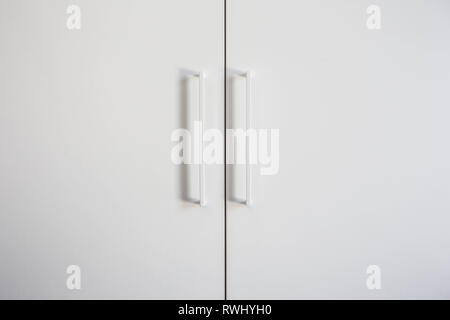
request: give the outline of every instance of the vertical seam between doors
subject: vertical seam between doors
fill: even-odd
[[[223,68],[224,94],[223,92],[224,98],[224,137],[224,300],[227,300],[227,256],[228,258],[227,249],[228,249],[227,244],[227,167],[226,156],[227,158],[226,149],[226,139],[227,117],[227,111],[226,113],[227,105],[227,87],[226,83],[227,77],[227,0],[224,0],[223,7],[224,12],[223,17],[224,20],[223,23],[224,32],[223,30],[224,42],[224,55],[223,60],[224,64]]]

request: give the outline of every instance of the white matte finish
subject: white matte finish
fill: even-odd
[[[230,299],[359,298],[363,299],[396,298],[450,298],[450,157],[449,140],[450,98],[449,94],[450,74],[450,2],[446,0],[339,0],[279,0],[227,0],[227,64],[231,70],[253,70],[255,74],[253,119],[256,128],[280,128],[280,169],[277,175],[261,177],[255,167],[255,204],[248,207],[230,200],[228,204],[228,294]],[[380,5],[382,12],[382,29],[377,31],[366,29],[366,8],[372,4]],[[370,264],[381,267],[381,290],[368,290],[366,269]]]
[[[193,72],[204,71],[207,77],[205,84],[205,127],[223,128],[223,2],[218,0],[156,0],[76,0],[81,9],[81,30],[70,31],[66,27],[68,1],[0,0],[0,298],[51,298],[74,299],[82,298],[223,299],[223,165],[207,166],[205,187],[208,191],[208,206],[204,207],[184,200],[190,182],[185,179],[190,169],[171,163],[171,134],[174,129],[187,126],[185,105],[190,98],[183,85],[185,78]],[[81,266],[81,291],[66,289],[66,267],[73,264]]]

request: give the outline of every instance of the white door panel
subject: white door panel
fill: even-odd
[[[255,79],[253,118],[256,129],[275,128],[280,130],[280,165],[278,175],[260,176],[258,167],[254,172],[254,206],[248,207],[228,199],[227,211],[228,229],[228,296],[232,299],[366,298],[449,298],[450,264],[448,227],[450,223],[450,153],[448,145],[450,115],[448,89],[450,78],[450,44],[446,40],[450,32],[450,3],[444,0],[422,1],[417,0],[375,1],[381,9],[381,30],[369,30],[366,25],[367,9],[374,1],[314,1],[228,0],[227,5],[227,66],[234,70],[253,70]],[[368,290],[366,269],[370,264],[381,267],[381,290]]]
[[[186,102],[195,91],[183,92],[186,70],[206,73],[206,127],[222,127],[223,121],[223,10],[221,1],[202,0],[140,1],[80,0],[75,2],[81,9],[81,30],[68,30],[66,26],[68,1],[1,0],[0,8],[0,298],[96,298],[223,299],[223,166],[208,166],[206,174],[208,204],[205,208],[184,200],[182,195],[194,187],[183,172],[193,169],[175,165],[171,160],[171,132],[186,123],[186,109],[193,105]],[[68,290],[66,268],[70,265],[79,265],[81,269],[81,290]]]

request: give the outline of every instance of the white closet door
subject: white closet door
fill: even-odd
[[[197,202],[199,197],[198,166],[175,165],[171,159],[173,129],[191,126],[198,106],[199,82],[195,75],[200,72],[205,73],[205,127],[223,127],[223,3],[218,0],[169,1],[119,0],[36,1],[32,0],[0,0],[0,298],[80,298],[223,299],[223,166],[209,166],[206,170],[205,186],[208,204],[201,208]],[[67,269],[71,264],[81,268],[81,289],[68,290],[76,283],[77,270]]]
[[[230,199],[227,206],[228,232],[228,295],[230,299],[364,298],[450,298],[450,125],[450,58],[450,2],[446,0],[320,0],[245,0],[227,0],[227,61],[230,83],[235,83],[241,95],[230,94],[228,110],[238,118],[245,115],[245,81],[235,81],[240,73],[250,70],[254,75],[252,120],[256,129],[279,128],[279,170],[277,174],[261,176],[259,166],[253,169],[254,203],[250,208]],[[244,194],[245,169],[230,188],[229,195],[234,197],[233,188]]]

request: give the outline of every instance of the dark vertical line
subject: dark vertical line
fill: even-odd
[[[227,118],[227,84],[227,39],[227,9],[226,0],[224,0],[224,20],[223,24],[224,30],[224,68],[223,72],[224,90],[224,137],[224,300],[227,300],[227,178],[227,166],[226,161],[227,157],[226,152],[226,140]]]

